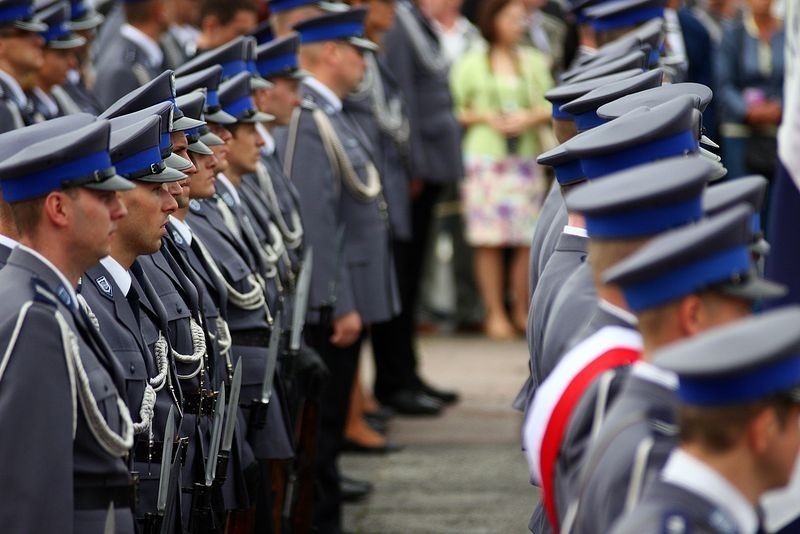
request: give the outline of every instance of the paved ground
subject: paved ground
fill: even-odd
[[[348,474],[373,481],[376,487],[374,494],[365,502],[346,506],[345,529],[361,533],[525,533],[535,494],[528,482],[527,467],[518,445],[520,415],[509,407],[527,372],[525,342],[497,343],[477,337],[428,337],[421,341],[423,373],[434,383],[455,387],[462,393],[462,403],[448,410],[444,416],[431,419],[397,418],[393,421],[390,437],[395,441],[406,445],[405,450],[389,456],[377,457],[350,455],[343,457],[342,468]],[[364,366],[369,374],[369,358],[364,358]]]

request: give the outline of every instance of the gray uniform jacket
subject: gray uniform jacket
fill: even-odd
[[[406,28],[398,21],[384,36],[383,50],[385,65],[394,76],[404,97],[407,108],[411,133],[410,146],[412,176],[436,183],[445,183],[459,181],[464,175],[461,147],[462,129],[454,114],[454,105],[450,91],[447,69],[436,71],[430,70],[418,57]],[[413,13],[413,17],[428,49],[439,52],[441,48],[436,32],[414,3],[407,0],[401,0]]]
[[[322,141],[311,111],[316,106],[326,114],[342,143],[353,168],[362,182],[366,182],[368,164],[376,159],[369,141],[354,123],[308,86],[304,85],[301,90],[305,100],[299,120],[295,152],[290,175],[300,194],[301,213],[304,223],[306,243],[314,249],[314,268],[311,285],[308,324],[318,324],[320,320],[318,310],[331,301],[331,286],[335,290],[333,316],[337,317],[356,310],[365,324],[385,322],[399,313],[399,297],[390,244],[389,226],[381,197],[365,201],[356,197],[341,180],[326,156]],[[281,154],[285,154],[288,131],[280,130],[275,138]],[[342,243],[337,236],[341,229],[343,236]]]
[[[93,92],[84,85],[82,81],[75,83],[68,81],[61,87],[64,91],[78,107],[80,111],[97,115],[101,114],[105,109]]]
[[[656,478],[647,488],[641,500],[631,513],[623,518],[609,531],[613,534],[637,534],[649,532],[666,532],[672,534],[746,534],[739,531],[733,518],[728,512],[715,505],[702,496],[689,490]]]
[[[540,259],[544,241],[551,227],[556,224],[557,213],[563,212],[565,216],[566,214],[564,203],[558,183],[554,181],[542,205],[534,232],[530,249],[529,266],[529,300],[531,300],[537,286],[540,275],[543,270],[544,266],[540,266]],[[566,223],[566,217],[560,217],[565,221],[560,227],[561,229]]]
[[[162,65],[155,66],[151,65],[143,49],[136,43],[123,36],[118,34],[109,43],[107,47],[100,50],[95,62],[97,77],[94,88],[96,95],[103,106],[108,107],[120,98],[156,77],[162,72]]]
[[[11,254],[0,274],[0,292],[4,304],[0,313],[0,342],[4,348],[0,390],[0,454],[8,461],[0,474],[0,485],[25,498],[5,499],[0,504],[0,523],[7,532],[52,532],[102,534],[108,505],[101,502],[114,491],[128,492],[129,476],[126,462],[104,450],[88,426],[82,402],[77,400],[68,366],[73,360],[65,360],[66,351],[55,314],[60,314],[75,338],[90,391],[89,398],[96,404],[101,416],[112,432],[121,436],[123,425],[118,403],[125,400],[123,372],[105,341],[78,308],[57,274],[29,251],[18,246]],[[119,507],[116,514],[116,532],[133,533],[133,521],[130,509]]]
[[[384,197],[388,205],[389,218],[393,238],[404,241],[411,241],[411,200],[409,186],[411,176],[408,158],[408,141],[401,145],[388,133],[381,128],[375,116],[373,96],[369,90],[362,93],[353,94],[344,101],[344,110],[360,127],[369,140],[373,140],[384,189]],[[405,114],[402,98],[397,82],[388,70],[381,63],[377,63],[378,69],[372,83],[381,84],[385,100],[382,105],[401,106]]]
[[[539,358],[538,383],[542,382],[553,370],[567,350],[596,331],[590,332],[584,328],[592,318],[597,303],[596,290],[592,279],[590,265],[586,261],[579,265],[564,283],[561,289],[554,298],[549,317],[543,331],[543,338]]]
[[[0,268],[4,267],[13,249],[3,244],[0,244]]]
[[[641,495],[641,491],[663,467],[677,442],[676,399],[673,391],[661,384],[646,380],[619,368],[617,373],[627,374],[622,389],[616,397],[597,438],[586,453],[578,482],[572,490],[571,501],[579,498],[573,533],[610,532],[612,525],[635,505]]]
[[[35,110],[33,104],[30,100],[24,103],[18,101],[14,96],[12,89],[0,78],[0,133],[4,133],[13,130],[29,125],[34,124],[35,120],[34,115]]]
[[[260,397],[267,357],[267,348],[270,329],[265,308],[249,310],[238,306],[229,297],[225,311],[232,338],[230,353],[232,366],[242,359],[242,387],[240,396],[241,426],[247,428],[247,418],[252,399]],[[216,200],[191,200],[189,213],[186,220],[194,234],[192,249],[198,251],[197,239],[202,242],[215,262],[218,269],[230,286],[240,293],[247,293],[253,289],[252,282],[253,269],[243,255],[250,255],[244,245],[227,227],[215,204]],[[273,459],[293,457],[293,450],[288,423],[283,412],[284,396],[277,373],[275,379],[276,389],[269,406],[266,425],[258,432],[249,432],[248,441],[256,458]]]

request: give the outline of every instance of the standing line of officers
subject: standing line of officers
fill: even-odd
[[[694,83],[672,83],[678,68],[664,45],[664,0],[587,1],[573,3],[577,17],[594,28],[600,48],[580,58],[545,97],[552,103],[554,128],[561,144],[539,157],[540,164],[551,166],[556,177],[533,237],[529,328],[530,375],[515,404],[525,412],[522,441],[533,482],[541,491],[528,528],[534,533],[714,533],[797,532],[800,527],[800,477],[795,475],[800,439],[800,307],[768,308],[768,302],[785,294],[785,288],[762,278],[760,270],[768,250],[759,215],[767,190],[767,180],[756,175],[717,183],[727,173],[703,127],[703,113],[714,96],[708,87]]]
[[[428,227],[437,184],[461,176],[457,123],[452,114],[445,70],[415,56],[437,54],[434,35],[410,1],[398,6],[404,21],[395,31],[395,62],[405,81],[398,84],[377,56],[379,36],[394,25],[382,0],[365,8],[292,0],[271,2],[273,38],[268,31],[224,40],[166,70],[155,64],[166,47],[152,46],[160,26],[161,0],[123,2],[121,28],[100,50],[95,91],[65,63],[59,79],[23,91],[42,51],[54,65],[65,52],[82,47],[104,18],[79,0],[34,7],[29,0],[0,0],[0,302],[0,424],[1,484],[9,494],[0,505],[0,523],[7,532],[120,533],[341,531],[341,479],[337,464],[361,342],[366,327],[374,324],[387,354],[379,362],[381,400],[411,413],[435,413],[455,395],[432,388],[415,374],[412,306],[422,262],[412,238],[408,167],[419,169],[414,235]],[[401,103],[402,83],[423,120],[410,122]],[[214,9],[239,13],[242,2],[220,2]]]

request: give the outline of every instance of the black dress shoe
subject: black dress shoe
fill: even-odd
[[[365,417],[373,418],[382,420],[387,421],[392,418],[395,414],[395,410],[388,406],[382,404],[376,411],[372,412],[365,412]]]
[[[420,380],[420,390],[427,395],[436,398],[446,405],[457,403],[459,400],[459,394],[455,391],[436,388],[425,382]]]
[[[440,414],[443,405],[441,401],[418,390],[403,390],[396,392],[386,399],[386,404],[394,409],[397,413],[405,415],[418,415],[431,416]]]
[[[340,474],[340,490],[343,501],[348,503],[357,502],[363,499],[373,491],[373,486],[370,482],[354,479]]]
[[[387,440],[384,445],[375,447],[371,446],[367,446],[350,440],[345,439],[343,446],[343,451],[348,452],[367,454],[386,454],[398,452],[404,449],[404,446],[398,444]]]

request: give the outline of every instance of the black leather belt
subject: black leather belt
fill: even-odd
[[[184,395],[184,413],[188,413],[198,415],[213,416],[217,397],[217,392],[203,391],[201,392],[196,392]]]
[[[160,464],[162,459],[163,446],[163,442],[158,440],[154,440],[149,448],[147,442],[142,442],[137,444],[134,449],[133,458],[134,462],[145,463]],[[189,437],[180,438],[173,445],[173,459],[177,453],[183,454],[188,444]],[[183,458],[181,458],[181,463],[183,462]]]
[[[267,347],[270,339],[270,330],[267,328],[258,328],[252,329],[231,331],[231,340],[233,345],[253,347]]]
[[[77,476],[75,480],[74,495],[74,510],[107,510],[113,501],[115,509],[132,508],[134,487],[129,481],[126,483],[119,479],[112,480],[99,477],[83,477]]]

